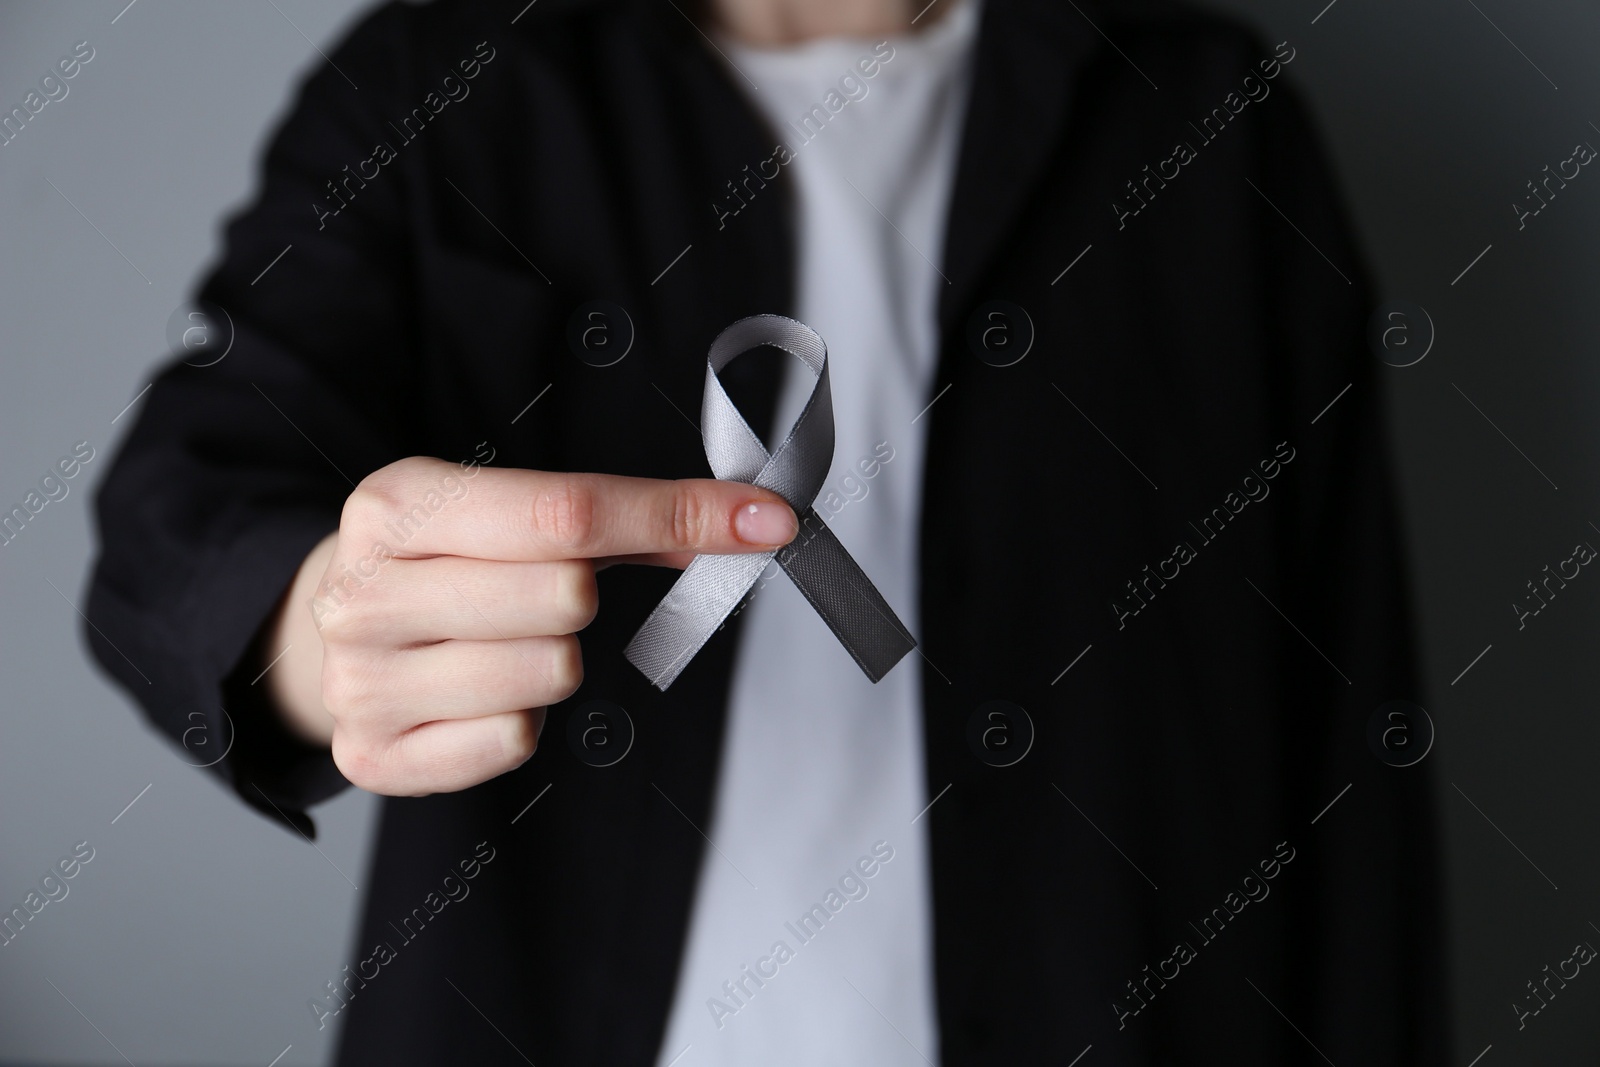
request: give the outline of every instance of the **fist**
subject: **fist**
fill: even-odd
[[[470,475],[442,460],[412,457],[365,477],[343,506],[338,533],[320,550],[329,558],[309,607],[321,647],[319,703],[332,723],[331,754],[341,773],[356,786],[381,794],[415,796],[463,789],[516,768],[534,753],[548,706],[573,695],[584,677],[580,633],[599,611],[596,571],[617,562],[684,567],[694,555],[769,551],[789,542],[798,530],[794,513],[779,495],[746,484],[702,479],[669,481],[603,475],[478,468]]]

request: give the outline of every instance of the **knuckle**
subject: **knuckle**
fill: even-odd
[[[348,731],[336,729],[331,742],[331,755],[338,770],[351,784],[369,792],[381,793],[385,790],[387,778],[386,768],[380,751],[370,743],[352,737]]]
[[[425,457],[408,457],[389,464],[365,476],[346,500],[341,516],[341,529],[372,530],[393,518],[403,510],[419,483],[425,481],[430,470],[438,461]]]
[[[369,719],[377,704],[371,671],[362,666],[354,656],[346,655],[325,655],[320,680],[321,697],[324,707],[335,720],[347,723],[363,721]]]
[[[533,520],[536,530],[547,540],[560,549],[575,552],[580,551],[590,544],[593,536],[595,519],[595,503],[593,490],[579,479],[562,477],[536,495],[533,506]]]
[[[340,657],[325,656],[320,679],[320,693],[323,704],[330,714],[338,718],[346,716],[359,704],[360,695],[353,679],[353,673]]]
[[[323,605],[321,597],[326,594],[327,589],[319,589],[317,598],[313,598],[311,606],[315,616],[316,626],[324,647],[325,655],[333,648],[348,643],[350,639],[350,620],[344,616],[349,615],[336,603],[330,606]]]
[[[532,756],[536,749],[539,733],[539,713],[531,709],[509,713],[507,731],[504,741],[504,756],[510,764],[519,765]]]
[[[599,603],[597,581],[593,565],[585,561],[565,561],[557,572],[558,610],[568,633],[583,629],[591,623],[597,615]]]
[[[442,461],[428,456],[409,456],[390,463],[374,472],[370,477],[374,477],[387,487],[397,491],[408,488],[436,473]]]
[[[314,626],[325,648],[343,643],[346,639],[348,620],[340,619],[343,597],[329,575],[325,574],[313,591],[304,601],[302,607],[310,614]]]
[[[364,479],[346,499],[341,511],[339,529],[343,534],[362,534],[380,528],[395,508],[396,497],[393,488],[382,481],[379,472]]]
[[[572,695],[581,686],[584,676],[584,670],[581,646],[577,638],[570,635],[553,640],[550,658],[550,681],[556,692],[553,700],[560,700]]]
[[[671,526],[667,533],[672,548],[687,550],[697,548],[702,540],[704,520],[706,510],[700,493],[690,485],[678,483],[673,494]]]
[[[385,627],[385,615],[374,602],[377,591],[371,588],[351,589],[336,583],[328,583],[324,591],[326,601],[318,625],[325,647],[362,645],[372,641],[381,635]]]

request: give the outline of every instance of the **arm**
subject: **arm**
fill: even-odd
[[[310,832],[304,809],[350,783],[394,796],[462,789],[510,769],[532,754],[545,706],[569,696],[582,676],[577,632],[594,616],[594,570],[614,558],[682,566],[696,552],[724,553],[777,547],[794,535],[794,515],[780,497],[747,485],[699,480],[672,482],[490,469],[425,458],[465,447],[432,436],[418,382],[438,378],[415,344],[427,331],[410,273],[413,190],[406,170],[383,173],[331,219],[314,211],[330,178],[384,137],[378,116],[408,89],[393,87],[395,70],[407,66],[404,6],[378,13],[335,53],[335,63],[362,86],[358,94],[331,65],[313,76],[267,154],[265,186],[255,205],[230,226],[225,260],[203,287],[202,298],[226,310],[237,332],[227,356],[204,368],[172,363],[160,377],[98,500],[103,549],[90,590],[91,645],[102,664],[139,699],[152,721],[176,739],[216,739],[214,767],[248,803]],[[388,529],[440,493],[450,502],[400,542]]]
[[[229,751],[209,768],[260,811],[310,831],[303,810],[345,787],[324,745],[308,745],[281,727],[255,678],[277,652],[262,629],[310,551],[337,528],[343,502],[363,475],[424,446],[409,438],[403,415],[418,410],[405,221],[404,173],[387,174],[322,227],[312,205],[327,198],[326,184],[345,162],[367,156],[396,89],[407,12],[395,5],[373,14],[334,54],[335,62],[362,87],[358,93],[330,65],[318,65],[269,145],[255,202],[228,225],[222,259],[203,284],[200,297],[225,310],[233,326],[232,347],[214,366],[191,366],[174,359],[160,371],[98,495],[97,516],[101,547],[89,588],[86,638],[103,667],[138,700],[152,722],[184,747],[187,761],[200,766]]]

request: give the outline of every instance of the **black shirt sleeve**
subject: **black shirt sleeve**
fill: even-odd
[[[314,830],[304,810],[346,786],[327,750],[302,744],[281,726],[256,676],[281,650],[260,647],[262,632],[310,548],[338,526],[342,502],[366,473],[421,448],[406,419],[418,408],[405,211],[408,177],[401,159],[367,181],[376,144],[396,140],[384,124],[407,72],[402,6],[390,4],[371,15],[307,78],[265,153],[263,182],[252,204],[228,224],[222,258],[199,289],[215,335],[203,356],[173,357],[161,369],[97,499],[100,552],[88,590],[86,639],[99,663],[138,701],[149,720],[180,744],[185,762],[211,768],[252,806],[309,834]]]

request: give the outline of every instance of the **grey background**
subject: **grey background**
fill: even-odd
[[[76,613],[91,552],[87,504],[135,410],[119,418],[164,352],[167,321],[218,249],[218,220],[251,193],[263,130],[283,111],[289,90],[363,6],[350,0],[140,0],[0,1],[0,104],[8,111],[74,43],[88,38],[97,56],[0,156],[0,500],[9,509],[73,443],[87,438],[97,457],[0,557],[0,910],[9,910],[79,840],[92,844],[96,857],[0,956],[0,1060],[38,1063],[249,1064],[326,1062],[333,1030],[318,1033],[305,1001],[347,961],[375,804],[352,790],[317,811],[320,851],[248,811],[152,731],[85,660]],[[1290,72],[1319,113],[1384,295],[1424,305],[1439,334],[1429,357],[1409,369],[1386,369],[1423,636],[1451,882],[1447,899],[1461,1064],[1493,1045],[1481,1062],[1575,1063],[1600,1046],[1600,979],[1582,977],[1519,1033],[1510,1004],[1580,939],[1600,943],[1600,806],[1594,771],[1598,658],[1588,652],[1600,611],[1600,580],[1587,570],[1521,632],[1510,606],[1526,582],[1600,534],[1596,504],[1597,286],[1600,173],[1587,170],[1520,233],[1510,204],[1582,139],[1600,145],[1599,10],[1576,2],[1311,0],[1213,0],[1299,50]]]

